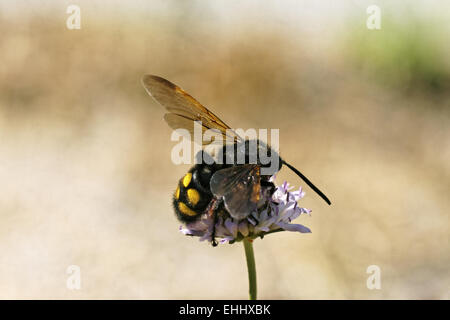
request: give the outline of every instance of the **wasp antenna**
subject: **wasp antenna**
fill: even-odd
[[[305,183],[321,197],[327,204],[331,205],[331,203],[330,201],[325,194],[321,191],[306,177],[294,167],[287,163],[286,161],[282,160],[283,165],[284,164],[299,176]]]

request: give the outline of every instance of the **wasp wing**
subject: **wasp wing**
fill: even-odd
[[[164,119],[171,128],[175,130],[181,128],[186,129],[190,134],[192,137],[194,134],[194,128],[195,120],[194,120],[188,116],[184,116],[179,114],[169,113],[164,114]],[[201,124],[202,133],[204,132],[208,129],[205,125]]]
[[[246,164],[218,170],[218,171],[214,173],[210,181],[210,188],[212,193],[218,198],[223,198],[225,207],[233,218],[240,220],[245,218],[257,209],[257,204],[261,196],[260,173],[260,167],[255,164]]]
[[[142,79],[142,83],[147,92],[162,106],[169,112],[165,116],[166,121],[172,129],[184,128],[193,133],[194,124],[195,121],[201,121],[203,127],[202,130],[213,129],[218,130],[222,135],[225,140],[228,137],[234,140],[242,140],[234,131],[219,118],[190,95],[178,86],[163,78],[153,75],[145,75]],[[193,134],[191,134],[193,140]],[[207,144],[210,142],[204,142]]]

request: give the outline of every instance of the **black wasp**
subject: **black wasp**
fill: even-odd
[[[173,204],[175,212],[179,220],[185,223],[194,221],[204,214],[212,215],[215,222],[220,215],[228,215],[237,220],[244,219],[257,209],[262,196],[262,191],[271,193],[275,192],[275,185],[268,179],[274,174],[281,169],[283,164],[293,171],[322,198],[330,205],[330,200],[300,172],[281,158],[276,152],[260,140],[246,140],[234,133],[232,151],[225,144],[217,156],[223,161],[206,161],[198,161],[179,182],[173,197]],[[169,112],[164,115],[164,119],[172,129],[186,128],[193,138],[194,126],[195,121],[201,122],[202,130],[212,129],[218,131],[225,137],[234,131],[220,119],[181,88],[165,79],[154,75],[147,75],[142,78],[142,83],[147,92],[161,105]],[[261,154],[269,155],[271,160],[276,158],[278,165],[274,171],[267,174],[261,174],[261,169],[269,167],[271,163],[262,162],[259,156]],[[237,156],[239,152],[243,153],[244,162],[237,162]],[[249,161],[253,158],[251,149],[257,151],[256,161]],[[202,152],[195,156],[205,158],[206,154]],[[253,141],[257,149],[249,147]],[[213,245],[217,245],[215,240],[213,230]]]

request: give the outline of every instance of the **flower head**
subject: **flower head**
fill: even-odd
[[[302,233],[311,233],[310,229],[300,224],[290,223],[302,214],[309,214],[311,210],[299,207],[297,201],[305,196],[301,186],[298,190],[294,190],[286,181],[282,185],[278,186],[272,195],[262,192],[263,196],[263,204],[259,208],[244,219],[240,220],[235,220],[228,214],[224,216],[222,215],[217,218],[215,226],[215,237],[218,238],[220,243],[233,243],[236,241],[240,241],[245,238],[254,239],[258,237],[263,237],[267,234],[283,231],[294,231]],[[200,219],[194,222],[188,223],[184,226],[180,226],[180,230],[184,235],[200,237],[200,241],[213,241],[213,231],[214,217],[207,214],[203,214]]]

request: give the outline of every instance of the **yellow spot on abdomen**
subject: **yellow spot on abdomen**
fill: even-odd
[[[187,197],[190,203],[194,206],[198,203],[200,199],[200,195],[198,191],[196,189],[192,189],[192,188],[187,190]]]
[[[178,186],[175,192],[175,197],[178,201],[180,194],[180,187]]]
[[[192,216],[198,215],[197,214],[197,213],[191,209],[187,207],[184,203],[180,202],[178,204],[178,209],[181,210],[179,211],[185,215]]]
[[[182,181],[183,186],[186,187],[190,184],[192,177],[192,173],[187,173],[184,177]]]

